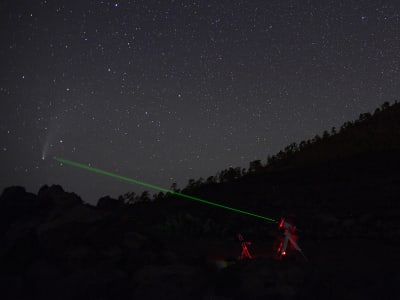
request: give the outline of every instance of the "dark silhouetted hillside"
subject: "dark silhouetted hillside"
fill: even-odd
[[[377,157],[394,154],[400,152],[400,103],[396,103],[392,105],[384,103],[380,109],[376,109],[374,114],[364,113],[359,116],[359,119],[353,122],[347,122],[338,130],[332,128],[330,132],[326,131],[321,135],[317,135],[312,139],[307,141],[303,141],[298,144],[294,143],[290,145],[275,155],[269,158],[268,163],[268,168],[276,168],[300,166],[341,159],[352,158],[359,155],[376,155]]]
[[[126,193],[115,199],[107,196],[100,199],[96,207],[86,204],[75,194],[64,191],[60,186],[42,187],[37,194],[27,193],[23,187],[10,187],[4,190],[0,198],[0,299],[286,299],[400,299],[398,290],[400,257],[400,154],[400,104],[384,105],[372,115],[363,113],[357,121],[344,124],[340,130],[333,130],[311,140],[291,145],[269,159],[265,166],[260,160],[251,162],[248,170],[240,168],[230,168],[206,179],[190,180],[182,192],[173,184],[173,190],[276,219],[290,214],[300,229],[299,243],[308,257],[308,262],[295,252],[285,260],[274,260],[272,250],[277,231],[274,223],[181,198],[176,195],[159,193],[151,199],[148,191],[138,195],[132,192]],[[238,231],[253,243],[248,248],[255,258],[249,261],[237,261],[241,248],[236,238]],[[222,270],[216,267],[220,261],[230,262]]]

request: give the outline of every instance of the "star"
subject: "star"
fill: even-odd
[[[48,1],[35,1],[28,5],[10,1],[2,26],[0,85],[1,106],[0,115],[0,151],[6,158],[1,168],[2,188],[11,185],[24,185],[33,190],[39,189],[47,179],[72,188],[85,199],[95,200],[104,195],[117,196],[136,187],[122,187],[115,183],[105,184],[95,177],[85,188],[72,170],[59,170],[58,165],[46,159],[36,171],[37,160],[57,156],[71,156],[78,161],[111,170],[115,170],[167,186],[171,185],[171,178],[182,187],[193,177],[207,178],[230,166],[247,168],[250,161],[259,160],[263,161],[293,142],[299,143],[356,118],[362,113],[373,111],[385,101],[392,102],[400,95],[398,59],[399,26],[398,7],[394,1],[368,1],[356,4],[345,0],[294,5],[285,0],[249,2],[244,6],[242,1],[211,1],[177,1],[88,1],[84,2],[62,1],[55,5]],[[19,176],[8,176],[27,169],[37,173],[21,182]],[[47,141],[46,155],[41,152]]]

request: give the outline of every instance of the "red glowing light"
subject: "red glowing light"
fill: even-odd
[[[283,242],[280,242],[280,244],[277,250],[277,251],[279,254],[282,248]]]
[[[284,218],[282,218],[279,224],[279,228],[282,228],[284,224]]]
[[[239,259],[241,260],[246,258],[251,259],[253,258],[248,249],[247,245],[251,245],[251,242],[248,242],[244,240],[243,236],[239,233],[238,234],[238,238],[241,242],[242,251],[240,256]]]
[[[285,256],[286,255],[286,251],[283,251],[282,254],[282,256]]]

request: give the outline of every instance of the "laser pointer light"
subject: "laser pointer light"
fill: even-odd
[[[161,191],[165,193],[169,193],[183,198],[209,205],[221,208],[239,213],[250,216],[276,223],[277,222],[275,219],[256,214],[246,211],[224,205],[209,201],[196,197],[177,192],[137,180],[123,176],[107,171],[76,162],[58,157],[54,157],[55,160],[63,164],[72,166],[99,174],[107,176],[124,181],[131,183],[137,184],[151,189]]]

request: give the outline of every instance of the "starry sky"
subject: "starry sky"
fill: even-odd
[[[248,167],[250,161],[259,159],[265,162],[268,154],[274,154],[291,142],[299,142],[347,121],[356,119],[361,112],[373,111],[385,101],[394,102],[400,96],[400,5],[399,1],[327,0],[291,1],[287,0],[229,1],[221,0],[65,1],[4,0],[0,2],[0,181],[0,189],[13,185],[22,185],[35,194],[43,184],[60,184],[68,191],[78,193],[85,202],[96,203],[98,198],[107,195],[115,197],[129,191],[142,191],[142,187],[134,186],[58,163],[52,157],[58,156],[168,188],[176,181],[182,189],[190,179],[215,175],[217,171],[231,167]]]

